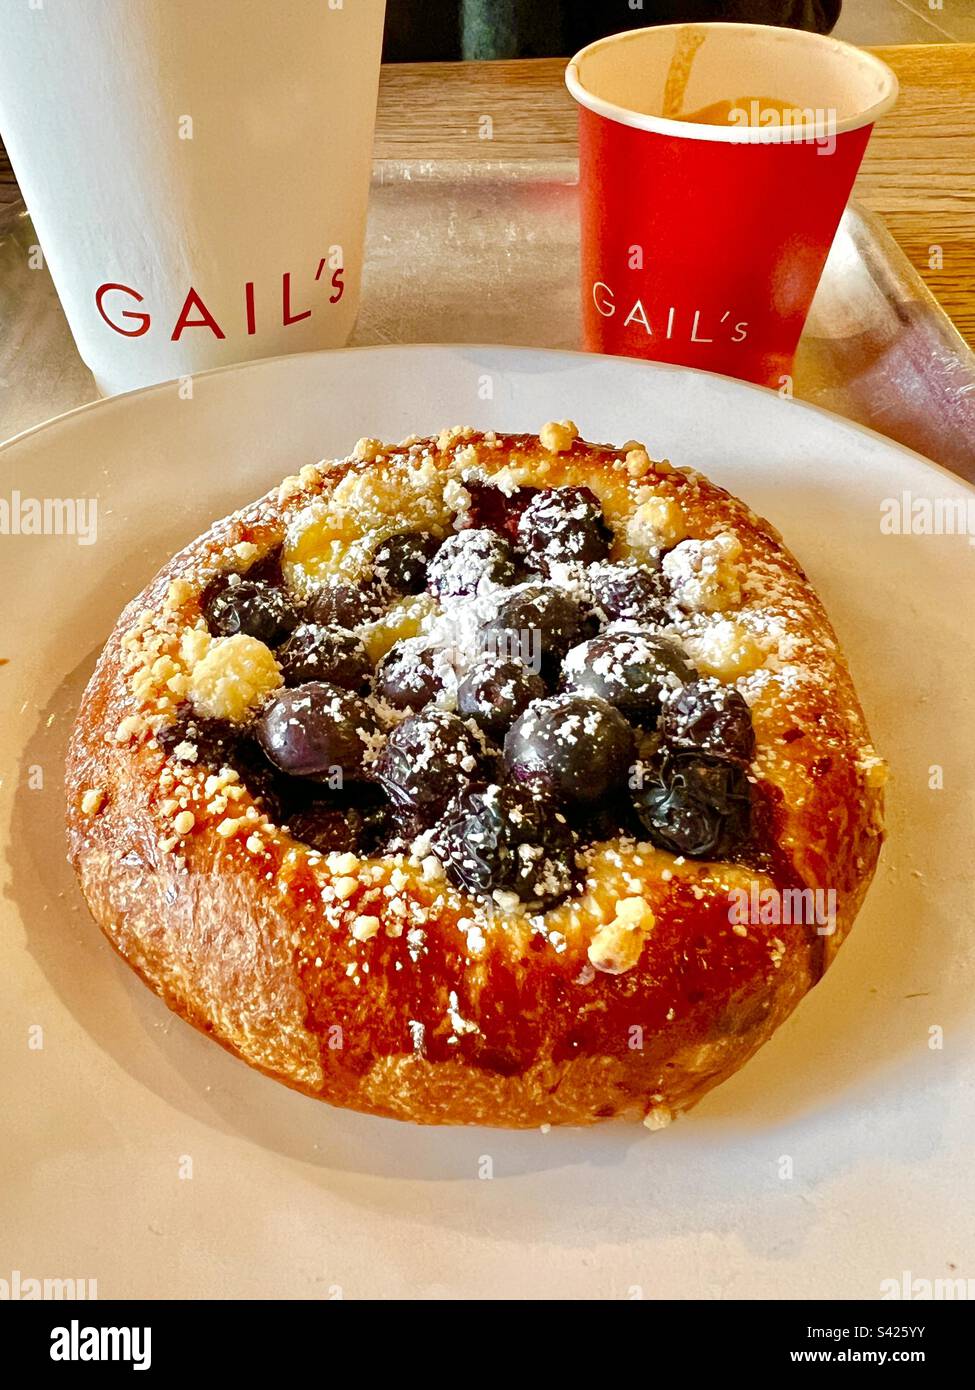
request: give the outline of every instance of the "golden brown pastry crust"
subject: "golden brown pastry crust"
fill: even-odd
[[[98,662],[73,729],[67,768],[68,851],[94,918],[117,950],[174,1011],[268,1076],[334,1104],[413,1121],[522,1127],[586,1123],[612,1115],[635,1116],[658,1128],[740,1067],[782,1022],[830,964],[853,921],[873,874],[882,838],[882,775],[843,656],[818,597],[770,524],[698,474],[649,463],[641,449],[598,446],[543,430],[543,438],[453,431],[397,447],[361,442],[351,459],[305,469],[259,502],[220,522],[170,561],[122,615]],[[476,904],[431,874],[429,863],[318,855],[268,823],[244,788],[167,758],[152,732],[185,693],[192,631],[201,629],[199,590],[220,570],[241,568],[276,544],[311,504],[336,533],[340,557],[386,505],[448,530],[471,472],[511,485],[583,483],[595,489],[618,536],[614,556],[631,553],[626,523],[649,497],[676,500],[690,538],[732,533],[741,543],[745,579],[738,619],[761,646],[761,666],[738,680],[751,706],[759,750],[752,770],[769,816],[775,855],[768,871],[680,859],[650,846],[609,842],[591,852],[585,893],[535,919],[519,912],[486,920]],[[832,936],[800,923],[731,925],[728,890],[835,889],[836,921]],[[654,916],[635,967],[616,975],[593,970],[587,953],[595,933],[614,920],[617,903],[641,897]]]

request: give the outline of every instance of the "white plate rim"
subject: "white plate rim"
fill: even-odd
[[[193,374],[194,382],[232,374],[245,375],[273,364],[282,364],[290,360],[328,359],[337,356],[389,355],[434,349],[461,352],[499,352],[516,358],[520,355],[551,360],[566,359],[634,365],[640,363],[655,372],[719,381],[739,390],[760,395],[768,401],[779,401],[783,409],[789,408],[830,421],[834,427],[867,437],[949,479],[974,494],[975,483],[922,454],[861,423],[799,398],[782,396],[768,388],[724,374],[677,364],[614,354],[597,354],[577,350],[530,347],[478,341],[458,343],[441,342],[391,343],[327,349],[315,349],[292,354],[281,354],[230,364]],[[158,395],[171,390],[181,378],[171,379],[90,401],[30,426],[0,443],[0,457],[45,431],[96,411],[104,412],[133,400]]]

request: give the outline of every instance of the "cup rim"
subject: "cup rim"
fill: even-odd
[[[568,62],[564,76],[566,87],[579,105],[616,123],[672,137],[734,144],[779,144],[808,142],[810,135],[837,135],[872,125],[894,105],[899,91],[898,77],[885,62],[863,49],[830,36],[776,26],[740,23],[709,22],[697,24],[688,22],[645,27],[606,36],[583,47]],[[582,83],[579,72],[580,61],[599,49],[640,39],[646,35],[680,31],[688,28],[745,33],[762,33],[775,36],[777,42],[806,43],[813,47],[848,53],[875,70],[883,79],[885,91],[877,101],[832,126],[828,132],[817,127],[773,126],[719,126],[636,112],[592,93]]]

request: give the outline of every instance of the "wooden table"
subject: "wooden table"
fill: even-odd
[[[871,50],[893,67],[901,84],[900,100],[872,137],[854,192],[863,205],[881,215],[894,236],[970,345],[975,343],[975,44],[878,47]],[[559,58],[517,61],[386,66],[382,73],[376,144],[376,157],[408,159],[571,157],[576,149],[576,107],[563,86],[564,61]],[[480,118],[490,116],[493,139],[483,139],[479,131]],[[941,250],[941,265],[933,269],[937,247]]]
[[[856,187],[856,197],[884,219],[894,236],[969,343],[975,342],[975,44],[879,47],[872,50],[891,65],[901,81],[900,102],[874,133]],[[562,58],[500,62],[388,65],[382,71],[376,140],[376,158],[457,160],[574,156],[576,145],[575,107],[564,87]],[[16,185],[0,148],[0,204],[16,197]],[[485,115],[491,118],[491,139],[483,138]]]

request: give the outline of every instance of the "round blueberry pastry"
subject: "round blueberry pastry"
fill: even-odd
[[[655,461],[644,446],[587,444],[570,421],[553,421],[534,436],[456,429],[394,445],[363,438],[347,458],[309,467],[218,523],[168,563],[124,612],[101,654],[72,729],[66,776],[69,854],[94,918],[122,956],[174,1011],[268,1076],[332,1104],[424,1124],[576,1125],[624,1115],[659,1130],[747,1061],[825,973],[850,929],[875,869],[882,840],[884,764],[873,749],[847,666],[819,598],[772,526],[693,469]],[[811,909],[829,899],[829,930]]]

